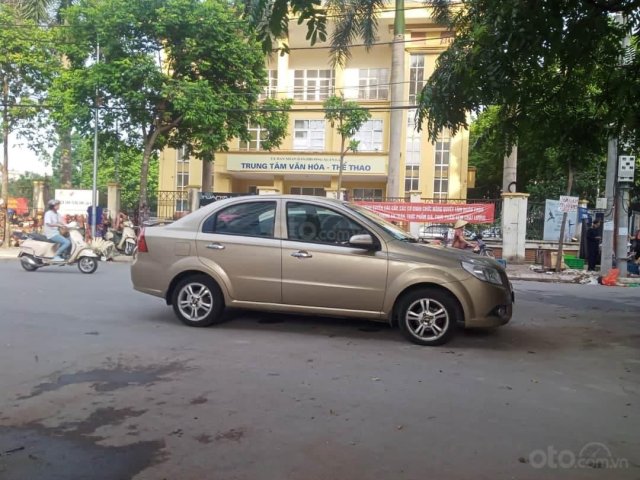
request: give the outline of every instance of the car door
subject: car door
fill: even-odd
[[[285,207],[286,223],[283,234],[282,279],[283,304],[378,312],[382,310],[387,276],[387,255],[384,245],[379,245],[377,249],[357,248],[348,245],[348,240],[352,235],[370,233],[367,229],[343,212],[318,204],[296,201],[287,201]]]
[[[225,282],[230,296],[235,300],[253,302],[281,303],[281,240],[276,233],[277,226],[276,217],[279,202],[272,200],[267,201],[257,200],[235,203],[215,212],[204,221],[197,236],[196,245],[199,258]]]

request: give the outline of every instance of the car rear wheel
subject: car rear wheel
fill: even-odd
[[[459,315],[459,309],[456,302],[449,293],[434,288],[422,288],[407,294],[400,302],[398,313],[399,326],[402,333],[409,341],[420,345],[433,346],[446,343],[454,333]]]
[[[175,313],[182,322],[189,326],[200,327],[205,327],[220,322],[224,305],[223,297],[217,284],[209,277],[205,275],[192,275],[181,280],[176,286],[173,292],[172,299],[173,308]]]

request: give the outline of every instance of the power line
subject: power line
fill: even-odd
[[[214,111],[228,113],[268,113],[272,112],[293,113],[323,113],[327,110],[321,107],[313,108],[292,108],[288,109],[284,108],[218,108],[211,109]],[[411,104],[412,105],[392,106],[360,106],[352,108],[348,108],[332,109],[336,111],[345,111],[362,110],[380,112],[389,112],[393,110],[411,110],[419,108],[419,105]],[[35,105],[28,105],[0,103],[0,108],[20,108],[31,109],[52,110],[64,108],[64,104],[48,104],[44,103]],[[147,112],[152,113],[152,109],[137,108],[131,109],[120,106],[109,106],[103,105],[98,108],[104,111],[124,111]]]

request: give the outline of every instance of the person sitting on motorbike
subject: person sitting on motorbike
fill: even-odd
[[[451,246],[455,248],[464,249],[471,248],[475,250],[478,247],[472,243],[467,241],[464,237],[464,227],[469,223],[465,220],[460,219],[456,222],[454,226],[454,233],[452,242]]]
[[[60,234],[59,228],[68,226],[63,223],[58,212],[60,205],[60,201],[53,199],[48,201],[48,209],[44,217],[44,235],[50,240],[61,245],[55,253],[54,261],[64,261],[62,254],[64,253],[71,247],[71,241]]]

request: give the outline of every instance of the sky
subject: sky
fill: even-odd
[[[39,160],[38,156],[33,152],[24,146],[19,144],[24,141],[17,140],[14,135],[10,135],[9,144],[9,171],[12,173],[24,173],[28,171],[45,175],[43,174],[52,175],[51,165],[47,166],[44,161]]]

